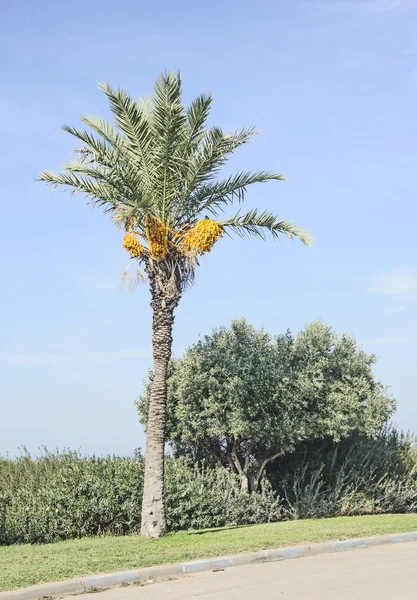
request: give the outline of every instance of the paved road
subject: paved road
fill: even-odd
[[[283,561],[273,563],[230,568],[224,571],[202,573],[173,581],[156,583],[145,587],[133,586],[109,590],[98,594],[82,596],[84,598],[94,600],[184,600],[188,599],[213,600],[280,600],[284,599],[337,600],[417,600],[417,542],[408,542],[397,545],[386,545],[378,547]],[[79,597],[72,597],[73,600],[79,600]]]

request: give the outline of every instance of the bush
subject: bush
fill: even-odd
[[[269,475],[278,494],[283,497],[284,503],[292,518],[310,518],[349,515],[416,512],[417,508],[417,465],[414,439],[410,436],[401,434],[393,429],[387,429],[374,439],[355,435],[337,444],[331,442],[306,444],[290,455],[270,468]]]
[[[236,525],[252,524],[276,521],[281,518],[283,509],[270,484],[267,480],[263,481],[262,490],[258,493],[244,494],[240,491],[240,478],[221,466],[211,468],[189,464],[186,459],[167,460],[166,487],[167,509],[167,523],[170,530],[197,529]]]
[[[170,530],[196,529],[260,523],[295,518],[308,518],[417,511],[417,458],[413,439],[392,430],[385,430],[375,440],[357,435],[336,444],[330,441],[306,443],[271,465],[258,493],[242,494],[239,478],[224,467],[190,463],[187,459],[166,459],[166,476],[167,523]],[[17,460],[0,459],[0,545],[19,543],[42,543],[90,535],[139,533],[144,465],[140,452],[133,457],[83,457],[77,452],[50,453],[45,451],[41,457],[34,459],[25,451]]]
[[[141,457],[125,458],[110,456],[105,458],[89,457],[85,458],[74,452],[67,451],[61,454],[47,452],[39,459],[32,459],[27,453],[9,464],[8,468],[0,472],[0,544],[27,543],[41,543],[89,535],[106,533],[118,535],[140,530],[140,504],[143,486],[143,461]]]
[[[110,456],[103,458],[81,456],[77,453],[68,451],[61,454],[44,452],[42,457],[33,460],[28,453],[14,461],[9,461],[6,467],[0,471],[0,544],[5,545],[17,543],[43,543],[89,535],[109,534],[118,535],[140,532],[141,505],[143,485],[143,459],[139,454],[132,458]],[[221,467],[213,469],[188,465],[185,460],[168,459],[166,467],[167,525],[172,530],[255,523],[277,520],[281,514],[280,505],[267,481],[261,494],[241,495],[238,478]]]

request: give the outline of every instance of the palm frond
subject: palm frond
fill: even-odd
[[[107,84],[100,84],[100,89],[105,93],[109,100],[111,108],[115,116],[115,123],[127,138],[139,161],[143,182],[143,186],[151,193],[153,190],[154,179],[153,158],[153,139],[149,122],[135,101],[129,97],[127,93],[118,88],[114,89]]]
[[[112,164],[117,157],[112,148],[104,141],[90,134],[89,132],[65,125],[62,126],[63,130],[69,133],[84,143],[86,145],[81,149],[85,152],[88,152],[90,155],[103,164]]]
[[[274,180],[282,181],[287,179],[285,175],[266,171],[260,171],[254,172],[248,171],[246,172],[241,172],[224,180],[207,183],[201,186],[195,193],[190,196],[188,204],[189,218],[192,218],[197,215],[207,211],[216,216],[227,205],[236,201],[240,203],[244,201],[248,186],[258,183],[262,183]]]
[[[135,173],[130,173],[130,177],[126,177],[125,169],[130,170],[127,165],[126,169],[117,168],[123,166],[117,162],[110,167],[97,164],[85,164],[83,161],[75,160],[63,166],[68,173],[82,175],[83,178],[88,177],[89,181],[102,182],[113,188],[115,199],[116,197],[121,208],[127,205],[126,218],[152,212],[153,206],[153,199],[149,196],[145,196],[140,188],[140,182],[137,181]]]
[[[314,238],[305,230],[295,225],[288,221],[280,221],[278,217],[271,212],[266,210],[262,211],[254,209],[244,214],[238,213],[229,220],[222,222],[225,229],[237,234],[241,237],[257,237],[262,239],[266,239],[266,234],[270,233],[274,238],[278,238],[284,235],[291,239],[298,239],[308,247],[314,242]]]
[[[207,120],[212,102],[212,98],[211,94],[201,94],[191,103],[186,112],[187,116],[188,128],[187,150],[193,152],[202,138],[205,132],[205,128],[204,127]]]
[[[119,207],[118,214],[125,213],[127,217],[134,216],[138,217],[154,210],[152,195],[143,190],[143,179],[132,151],[128,140],[118,133],[112,125],[96,117],[88,116],[81,119],[102,137],[100,139],[86,131],[67,126],[62,128],[86,144],[77,150],[78,158],[64,166],[66,173],[54,173],[47,171],[40,175],[40,180],[46,181],[54,186],[68,186],[75,192],[85,192],[90,198],[91,202],[101,205],[106,204]]]
[[[92,136],[89,136],[86,132],[82,132],[84,139],[88,139],[89,143],[89,147],[94,153],[93,158],[102,165],[107,167],[111,167],[111,173],[134,193],[137,193],[142,201],[144,196],[147,196],[149,208],[152,206],[151,196],[143,185],[142,166],[130,142],[123,136],[108,122],[96,116],[85,116],[80,118],[105,140],[109,145],[105,154],[98,152],[95,148],[91,148]],[[102,149],[103,144],[98,145],[98,150]]]
[[[178,196],[178,190],[182,183],[181,176],[183,170],[184,158],[180,155],[185,135],[187,120],[187,116],[181,100],[182,91],[180,74],[174,75],[168,72],[159,76],[155,83],[151,115],[153,136],[155,141],[154,154],[153,158],[155,171],[154,177],[156,181],[155,188],[160,208],[160,218],[169,224],[171,219],[171,213],[170,208],[173,202]]]
[[[72,193],[83,192],[90,200],[88,202],[98,206],[104,206],[106,212],[113,211],[119,202],[126,202],[125,198],[120,198],[114,187],[103,181],[95,181],[74,172],[55,173],[51,171],[44,171],[39,175],[38,180],[49,183],[54,187],[64,186],[70,188]]]
[[[87,155],[93,160],[107,166],[111,166],[113,169],[117,168],[130,169],[130,173],[138,173],[138,181],[143,179],[139,177],[141,168],[141,164],[134,150],[126,137],[122,135],[108,122],[96,116],[82,116],[81,120],[97,133],[101,138],[97,138],[86,131],[81,131],[73,127],[63,126],[64,130],[75,136],[87,145],[77,152]]]
[[[205,135],[199,146],[198,150],[195,156],[190,160],[187,179],[187,190],[189,195],[200,185],[215,178],[219,171],[224,165],[238,147],[247,143],[259,133],[254,127],[245,128],[238,132],[233,132],[225,135],[220,127],[212,127]]]
[[[181,99],[182,93],[181,78],[179,72],[176,76],[169,72],[167,72],[158,77],[155,84],[152,105],[152,125],[154,129],[160,137],[162,150],[166,152],[176,140],[176,133],[181,130],[186,121],[187,117]]]
[[[107,142],[114,148],[120,148],[124,141],[118,130],[109,122],[97,116],[93,115],[88,115],[80,117],[83,122],[97,133]]]

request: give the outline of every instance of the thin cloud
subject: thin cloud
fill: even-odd
[[[326,3],[328,2],[322,2],[321,5],[323,7],[352,12],[358,12],[375,14],[376,13],[382,13],[411,8],[417,8],[417,4],[416,0],[357,0],[345,1],[343,0]]]
[[[412,310],[414,310],[417,305],[417,298],[415,294],[411,294],[406,297],[407,301],[395,304],[395,302],[393,306],[388,307],[381,312],[381,315],[386,316],[393,316]]]
[[[149,350],[121,350],[117,351],[86,351],[64,352],[32,352],[14,353],[0,352],[0,367],[42,367],[47,366],[56,367],[75,362],[90,363],[94,363],[98,364],[123,360],[144,359],[148,359],[152,357],[152,352]]]
[[[372,345],[395,344],[413,344],[417,343],[417,336],[387,336],[383,337],[379,337],[370,339],[365,342],[366,345]]]
[[[367,288],[368,293],[372,294],[389,295],[393,295],[397,296],[407,294],[417,289],[417,267],[411,266],[403,266],[383,274],[372,277],[369,282]]]

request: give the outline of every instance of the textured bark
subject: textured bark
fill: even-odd
[[[264,459],[256,473],[252,475],[250,479],[251,479],[250,483],[251,491],[258,491],[261,478],[264,471],[267,465],[272,461],[277,458],[283,453],[278,452]]]
[[[242,461],[238,454],[236,442],[228,445],[226,456],[232,471],[240,476],[241,488],[242,493],[247,494],[258,491],[262,475],[268,463],[281,455],[280,451],[264,459],[261,463],[258,469],[253,473],[250,469],[250,457],[254,446],[250,443],[246,451],[246,455],[243,466]]]
[[[242,493],[247,494],[251,492],[251,479],[248,470],[249,459],[247,458],[245,461],[244,466],[242,466],[241,461],[238,455],[236,442],[233,442],[230,448],[229,458],[230,456],[229,464],[231,463],[234,467],[235,471],[240,475],[241,489]]]
[[[171,356],[172,340],[172,331],[174,319],[174,310],[178,303],[180,296],[179,286],[166,278],[163,272],[149,269],[150,283],[152,298],[151,304],[153,311],[153,334],[152,338],[153,352],[153,378],[151,386],[149,409],[147,425],[144,483],[142,506],[141,535],[148,537],[159,537],[163,535],[166,529],[164,486],[164,460],[168,364]]]

